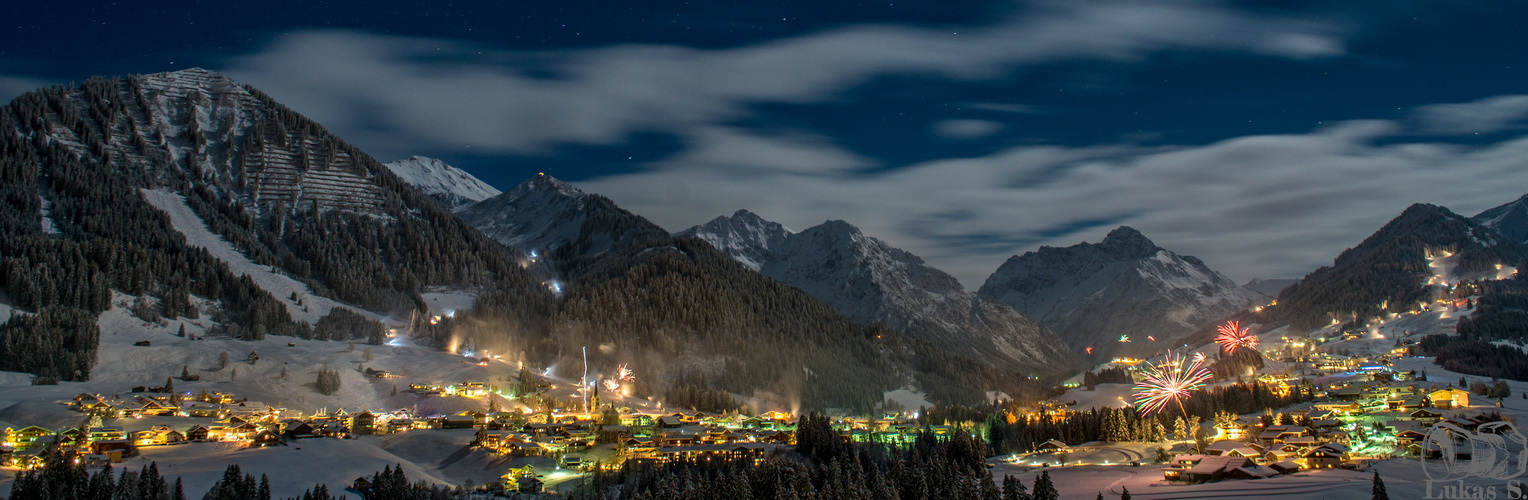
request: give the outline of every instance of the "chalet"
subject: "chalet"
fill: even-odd
[[[475,426],[474,416],[458,414],[438,418],[439,428],[444,429],[458,429],[471,428]]]
[[[1280,460],[1268,464],[1268,467],[1277,471],[1281,474],[1291,474],[1298,471],[1300,467],[1298,463],[1291,460]]]
[[[55,435],[54,431],[38,426],[29,426],[9,433],[9,439],[16,451],[25,451],[46,444],[46,439]]]
[[[1287,438],[1302,436],[1306,434],[1307,429],[1302,426],[1272,426],[1267,428],[1258,435],[1258,439],[1264,444],[1269,446],[1282,443]]]
[[[1222,455],[1235,456],[1256,457],[1262,454],[1261,447],[1248,443],[1233,441],[1218,441],[1211,444],[1205,448],[1205,455],[1214,456],[1222,456]]]
[[[314,436],[320,437],[347,438],[351,436],[351,431],[343,422],[330,420],[318,421],[308,423],[313,429]]]
[[[144,430],[131,433],[131,439],[135,446],[152,446],[165,444],[160,434],[152,430]]]
[[[1181,455],[1172,460],[1173,466],[1164,469],[1164,478],[1171,481],[1183,481],[1191,483],[1195,483],[1219,480],[1225,477],[1228,472],[1236,469],[1254,466],[1253,460],[1245,457],[1233,456]]]
[[[308,423],[293,419],[288,421],[283,433],[288,439],[302,439],[315,437],[315,429]]]
[[[1445,409],[1458,408],[1464,408],[1469,406],[1469,392],[1461,389],[1451,387],[1430,392],[1428,396],[1435,408]]]
[[[188,402],[182,406],[182,411],[188,416],[202,418],[220,418],[224,416],[225,410],[222,406],[218,404],[197,401]]]
[[[127,456],[132,454],[133,446],[131,442],[125,439],[106,440],[96,441],[91,444],[91,453],[98,454],[110,454],[115,451],[119,456]]]
[[[658,418],[658,426],[662,428],[671,428],[683,426],[684,423],[680,416],[676,415],[671,415]]]
[[[199,425],[195,425],[186,431],[185,434],[186,439],[190,441],[211,441],[210,430],[207,426]]]
[[[256,447],[275,446],[284,444],[279,434],[267,430],[259,432],[252,436],[250,440],[250,447]]]
[[[1340,427],[1342,423],[1339,419],[1331,418],[1320,418],[1316,419],[1311,419],[1311,427],[1319,429],[1330,429]]]
[[[1347,461],[1349,449],[1346,446],[1338,444],[1328,444],[1316,448],[1305,453],[1303,457],[1307,467],[1314,469],[1321,468],[1330,468],[1338,466]]]
[[[1051,439],[1042,443],[1036,447],[1036,451],[1043,452],[1065,452],[1071,450],[1066,444],[1055,439]]]
[[[1410,417],[1417,420],[1434,421],[1441,419],[1442,415],[1441,413],[1424,408],[1420,408],[1410,413]]]
[[[1396,440],[1398,445],[1409,448],[1412,444],[1422,440],[1426,437],[1426,433],[1413,429],[1408,429],[1396,434]]]
[[[377,429],[376,425],[378,419],[376,415],[369,411],[363,410],[362,412],[355,415],[352,419],[351,429],[358,435],[380,434],[382,432],[375,432]]]

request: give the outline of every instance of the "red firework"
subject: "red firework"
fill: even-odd
[[[1256,336],[1250,334],[1248,329],[1240,327],[1239,322],[1235,321],[1231,321],[1217,328],[1219,333],[1216,338],[1216,341],[1226,353],[1230,353],[1240,347],[1253,348],[1257,346],[1259,342]]]

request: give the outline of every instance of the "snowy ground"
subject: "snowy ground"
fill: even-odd
[[[1414,459],[1392,459],[1376,463],[1370,470],[1356,471],[1337,469],[1302,471],[1292,475],[1255,480],[1230,480],[1194,485],[1167,482],[1163,478],[1162,465],[1154,464],[1133,467],[1126,465],[1098,465],[1040,468],[999,463],[994,466],[993,473],[999,485],[1005,475],[1013,475],[1032,489],[1035,478],[1043,471],[1048,471],[1062,499],[1090,499],[1101,493],[1107,498],[1116,498],[1126,488],[1134,498],[1143,500],[1249,498],[1273,500],[1357,499],[1371,497],[1372,473],[1376,469],[1384,481],[1390,498],[1405,499],[1420,499],[1426,497],[1426,478],[1420,464]],[[1508,498],[1505,481],[1475,481],[1466,484],[1497,488],[1497,498]],[[1440,483],[1434,486],[1433,498],[1438,498]]]
[[[1083,387],[1068,389],[1063,395],[1050,399],[1054,402],[1065,404],[1075,401],[1076,404],[1067,409],[1080,411],[1092,408],[1113,407],[1117,408],[1130,406],[1133,384],[1102,383],[1096,385],[1094,390],[1090,391]]]
[[[435,291],[421,294],[431,313],[442,315],[458,311],[465,311],[471,309],[478,294],[478,291]]]

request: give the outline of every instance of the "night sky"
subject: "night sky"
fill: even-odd
[[[797,229],[840,218],[932,262],[974,288],[1008,256],[1037,248],[1096,241],[1116,225],[1133,225],[1165,248],[1198,256],[1240,282],[1255,277],[1298,277],[1331,260],[1414,202],[1435,203],[1469,216],[1528,192],[1528,2],[1068,1],[1002,2],[944,1],[592,2],[398,2],[7,2],[0,10],[0,101],[42,85],[113,75],[205,67],[252,84],[385,161],[417,155],[441,158],[506,191],[539,171],[560,177],[675,231],[744,208]]]

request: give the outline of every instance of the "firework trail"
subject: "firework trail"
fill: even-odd
[[[1142,371],[1144,379],[1136,384],[1135,403],[1138,409],[1146,414],[1159,413],[1171,403],[1175,403],[1185,412],[1181,400],[1190,397],[1192,391],[1202,388],[1211,377],[1209,371],[1202,366],[1202,360],[1197,358],[1190,363],[1181,355],[1175,355],[1169,350],[1164,360],[1157,364],[1146,364]]]
[[[1229,354],[1239,347],[1253,348],[1258,345],[1258,340],[1256,336],[1250,334],[1247,328],[1241,328],[1238,322],[1231,321],[1217,328],[1219,333],[1216,338],[1216,342],[1220,345],[1223,351]]]

